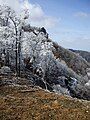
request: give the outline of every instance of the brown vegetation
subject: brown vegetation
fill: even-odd
[[[80,100],[71,98],[70,97],[66,97],[61,95],[56,95],[56,94],[45,91],[37,87],[33,87],[27,86],[21,85],[23,86],[4,86],[0,87],[0,120],[90,120],[90,102]]]

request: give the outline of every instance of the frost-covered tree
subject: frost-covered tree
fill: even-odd
[[[15,11],[10,8],[11,7],[5,6],[0,6],[0,36],[3,42],[6,44],[7,41],[9,44],[9,46],[12,42],[12,46],[14,44],[13,48],[14,46],[13,51],[15,52],[16,56],[16,72],[18,72],[18,65],[19,67],[19,75],[20,73],[20,60],[21,62],[20,58],[21,54],[20,56],[21,52],[21,40],[23,32],[22,28],[25,23],[25,21],[28,17],[27,11],[26,10],[22,12],[24,13],[23,15],[19,17],[20,16],[16,15]],[[19,62],[19,66],[18,64]]]
[[[41,34],[40,33],[37,37],[36,35],[32,33],[26,32],[25,34],[24,32],[23,42],[24,40],[23,45],[23,54],[33,59],[34,61],[34,65],[35,63],[38,64],[42,63],[40,62],[43,58],[48,52],[51,52],[53,45],[52,47],[52,42],[48,42],[46,38]]]

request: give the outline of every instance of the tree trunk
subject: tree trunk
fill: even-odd
[[[19,74],[18,72],[19,78],[20,76],[21,72],[20,74],[21,68],[21,37],[22,31],[20,31],[19,40],[18,50],[19,62]]]

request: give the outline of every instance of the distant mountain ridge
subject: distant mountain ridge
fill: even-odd
[[[90,63],[90,52],[81,50],[77,50],[69,49],[70,50],[73,52],[77,53],[78,54],[83,57],[86,61]]]
[[[57,44],[58,43],[53,42],[53,44],[55,48],[54,54],[56,57],[61,59],[65,61],[65,62],[68,66],[68,67],[72,69],[78,74],[85,75],[86,73],[86,68],[90,67],[89,63],[79,55],[75,53],[75,52],[64,48]]]

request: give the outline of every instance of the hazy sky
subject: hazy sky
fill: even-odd
[[[0,0],[0,4],[1,4],[5,3],[9,5],[13,8],[18,12],[20,12],[21,9],[27,8],[30,12],[30,21],[31,25],[41,26],[39,27],[45,26],[51,38],[62,46],[66,48],[69,48],[78,49],[90,51],[90,0]]]

